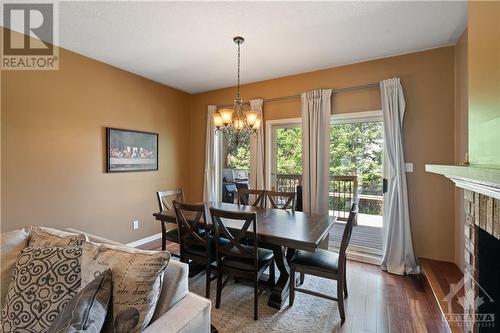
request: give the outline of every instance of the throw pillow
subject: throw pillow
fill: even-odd
[[[83,251],[78,247],[46,247],[38,248],[28,247],[23,250],[17,259],[11,283],[9,286],[5,302],[2,311],[2,328],[4,333],[17,332],[35,333],[47,331],[51,324],[71,299],[77,294],[81,281],[80,258]]]
[[[12,273],[15,267],[16,261],[20,253],[26,246],[28,242],[30,234],[29,233],[29,229],[24,228],[18,230],[7,232],[0,234],[0,310],[2,305],[3,306],[8,288],[11,281]]]
[[[82,244],[86,239],[85,234],[79,234],[71,233],[60,230],[50,228],[40,227],[32,227],[30,240],[28,246],[31,247],[43,247],[66,246],[78,246]]]
[[[100,332],[105,321],[112,290],[112,279],[111,270],[109,269],[99,275],[79,292],[66,306],[54,321],[50,327],[48,333],[85,332],[89,332],[96,333]]]
[[[138,250],[130,247],[99,244],[85,242],[82,247],[83,251],[81,263],[82,267],[82,287],[94,279],[96,275],[105,270],[111,268],[113,276],[112,281],[113,287],[111,312],[113,321],[106,321],[103,331],[119,333],[126,332],[138,332],[143,330],[149,323],[154,313],[161,289],[161,278],[170,258],[170,254],[165,252]]]

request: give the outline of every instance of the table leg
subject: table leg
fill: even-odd
[[[273,244],[272,248],[274,255],[275,262],[279,271],[279,277],[273,289],[270,297],[268,303],[268,305],[274,308],[279,309],[284,305],[288,297],[289,292],[290,272],[290,268],[288,264],[288,260],[289,256],[292,256],[295,250],[289,248],[286,254],[285,248],[281,246],[274,246]]]

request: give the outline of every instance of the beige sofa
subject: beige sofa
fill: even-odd
[[[186,333],[210,333],[211,301],[188,291],[188,267],[186,264],[171,260],[168,265],[163,278],[163,284],[158,304],[157,304],[154,315],[150,324],[143,332],[148,333],[154,333],[158,332],[167,333],[179,332]],[[99,237],[93,235],[87,234],[90,241],[117,245],[123,245],[118,243]],[[77,230],[71,229],[65,230],[77,233],[84,233]],[[5,281],[2,276],[1,281]]]

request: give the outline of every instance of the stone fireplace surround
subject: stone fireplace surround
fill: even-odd
[[[478,308],[475,303],[479,296],[487,298],[484,294],[485,290],[481,290],[482,285],[481,281],[485,281],[480,274],[480,257],[483,262],[481,268],[487,258],[490,262],[486,265],[493,265],[496,276],[487,288],[494,291],[495,295],[499,295],[500,277],[497,278],[500,259],[500,253],[484,253],[491,250],[482,250],[482,255],[480,256],[481,239],[486,239],[493,244],[493,249],[498,249],[498,244],[494,241],[500,242],[500,169],[476,168],[461,166],[426,165],[426,171],[441,174],[452,180],[456,186],[464,189],[464,212],[465,216],[464,231],[464,275],[463,286],[465,296],[463,300],[464,318],[474,318],[478,314]],[[499,331],[500,318],[495,318],[495,327],[491,328],[476,322],[463,326],[463,332]],[[496,308],[497,315],[499,304],[495,304]],[[491,299],[499,303],[500,299]],[[491,276],[487,280],[492,281]],[[481,306],[479,311],[482,312]]]

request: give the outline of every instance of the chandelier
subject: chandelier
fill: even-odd
[[[233,40],[237,45],[237,89],[236,96],[232,109],[221,109],[215,112],[213,116],[213,121],[216,128],[216,134],[222,131],[222,132],[235,135],[237,142],[240,134],[256,134],[261,124],[261,119],[259,116],[259,112],[253,111],[250,108],[246,110],[247,103],[244,103],[240,96],[240,46],[245,41],[243,37],[238,36],[233,38]]]

